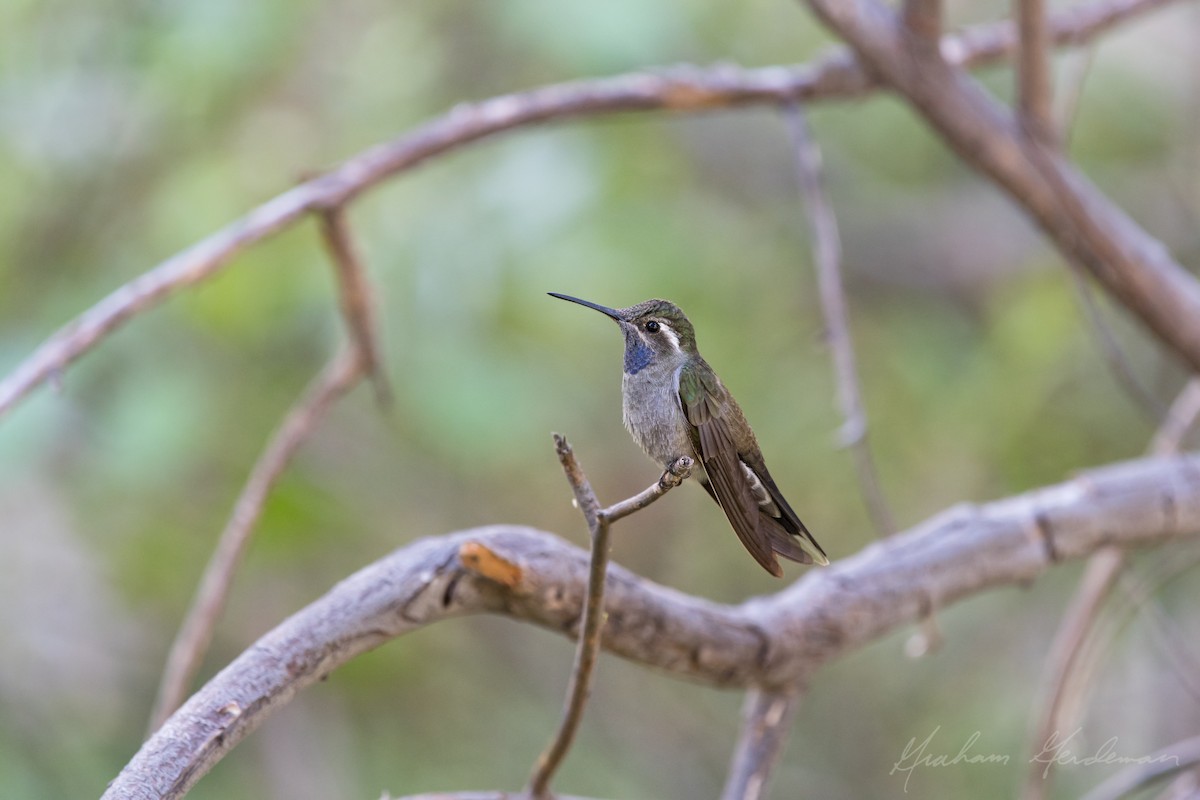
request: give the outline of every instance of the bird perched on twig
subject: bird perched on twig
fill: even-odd
[[[787,502],[770,475],[755,436],[740,407],[697,349],[693,325],[675,304],[656,298],[617,310],[564,294],[548,293],[554,297],[592,308],[616,320],[624,335],[623,418],[626,429],[649,456],[665,468],[684,455],[694,458],[699,468],[693,474],[723,510],[743,545],[761,566],[779,578],[783,573],[775,554],[803,564],[829,564],[826,554]]]

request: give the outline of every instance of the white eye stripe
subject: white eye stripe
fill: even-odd
[[[660,331],[667,336],[672,346],[673,350],[678,352],[680,350],[679,339],[677,335],[669,325],[665,323],[660,323]]]

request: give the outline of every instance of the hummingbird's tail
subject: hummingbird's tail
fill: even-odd
[[[782,519],[777,519],[762,511],[759,518],[760,529],[766,531],[773,551],[785,558],[804,564],[814,564],[825,566],[829,564],[828,558],[820,546],[803,525],[798,532],[790,532],[784,527]]]

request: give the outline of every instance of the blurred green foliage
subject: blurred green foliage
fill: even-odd
[[[773,111],[745,110],[685,118],[638,114],[519,132],[430,163],[359,200],[351,213],[376,285],[396,406],[381,414],[361,388],[339,406],[274,491],[205,668],[208,676],[272,626],[354,569],[415,538],[497,521],[528,523],[583,541],[547,434],[567,432],[604,500],[642,489],[657,473],[620,431],[620,339],[605,320],[544,297],[552,289],[619,306],[660,295],[678,301],[697,325],[702,350],[745,406],[781,486],[835,559],[872,541],[848,455],[834,446],[839,419],[785,130]],[[0,366],[7,373],[50,332],[116,287],[309,174],[466,100],[547,83],[679,62],[791,63],[813,56],[829,42],[797,4],[470,2],[102,2],[9,0],[0,7]],[[0,798],[96,796],[138,746],[165,651],[232,502],[271,429],[342,338],[329,267],[309,222],[241,255],[223,275],[134,320],[0,423]],[[812,109],[845,242],[847,281],[862,380],[884,487],[903,525],[955,503],[1002,497],[1141,450],[1153,426],[1107,373],[1060,260],[995,190],[964,169],[897,99],[884,96]],[[501,619],[444,623],[360,659],[297,699],[199,784],[192,796],[346,797],[474,787],[517,788],[557,718],[572,651],[563,639]],[[932,658],[907,660],[897,635],[823,672],[802,709],[773,797],[899,796],[904,779],[889,772],[912,736],[951,752],[980,730],[979,751],[1011,754],[1010,766],[970,765],[914,773],[913,796],[1008,797],[1024,769],[1024,735],[1043,656],[1076,570],[1067,566],[1029,590],[998,592],[942,614],[948,644]],[[1072,150],[1096,181],[1185,261],[1197,256],[1195,8],[1177,7],[1103,42],[1081,97]],[[584,730],[558,786],[596,796],[690,798],[716,795],[735,734],[740,699],[604,659]],[[702,492],[685,490],[619,526],[615,560],[682,591],[729,602],[780,588],[750,561]],[[1136,631],[1124,635],[1084,723],[1088,743],[1120,735],[1122,753],[1149,753],[1187,720],[1156,725],[1175,680]],[[1166,403],[1182,376],[1120,313],[1107,313],[1140,378]],[[1109,773],[1099,768],[1065,770],[1058,785],[1071,796]],[[994,18],[1008,7],[968,2],[951,10],[959,23]],[[1009,93],[1007,71],[983,76],[993,91]]]

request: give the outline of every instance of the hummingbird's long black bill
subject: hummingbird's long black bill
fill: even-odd
[[[598,311],[618,321],[622,320],[621,314],[614,309],[600,305],[595,303],[571,296],[552,292],[548,292],[548,295],[560,299],[579,304]]]

